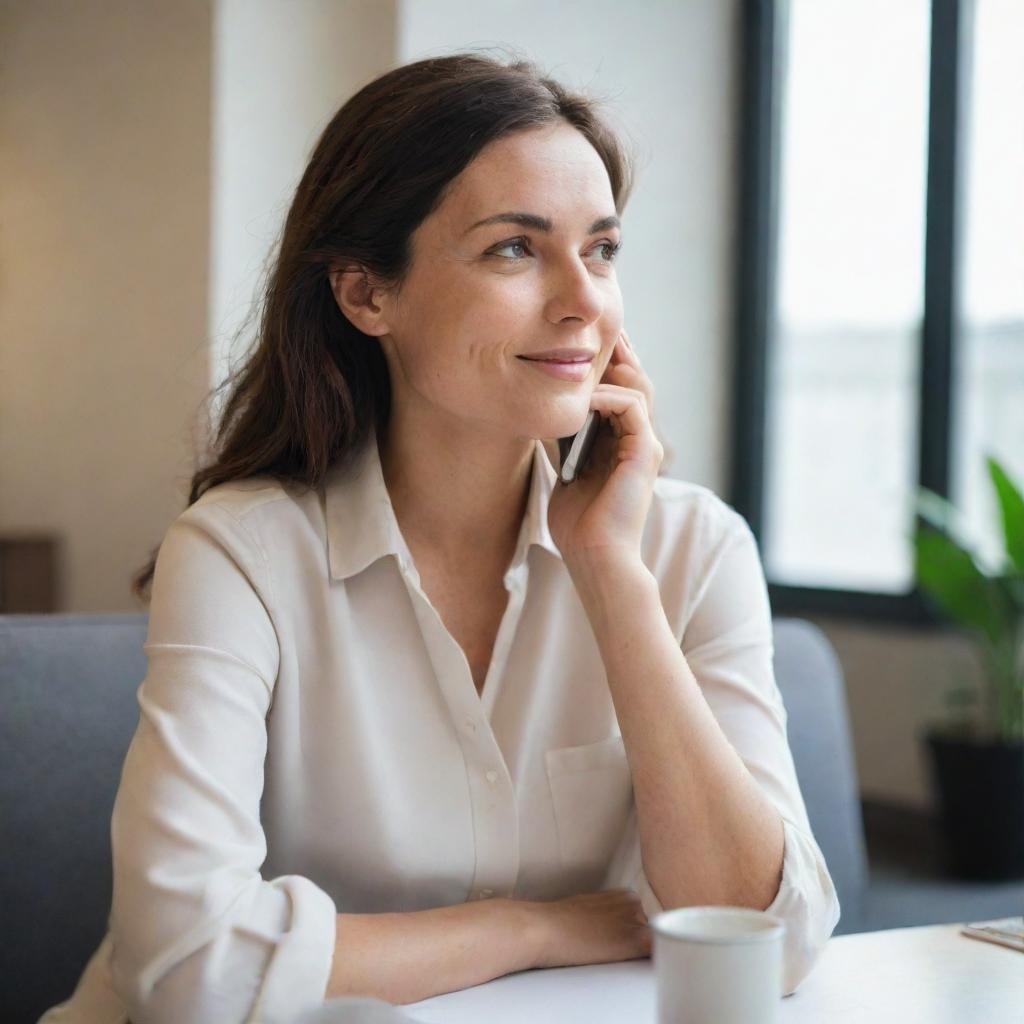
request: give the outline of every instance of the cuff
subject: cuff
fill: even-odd
[[[810,972],[839,920],[840,906],[834,885],[817,844],[813,838],[783,818],[785,841],[783,872],[778,894],[764,912],[777,916],[785,922],[783,996],[791,995]]]
[[[337,910],[334,902],[325,891],[303,876],[279,876],[270,884],[286,889],[291,901],[291,918],[288,931],[280,937],[249,1020],[263,1024],[282,1024],[293,1019],[297,1013],[317,1007],[324,1002],[334,957],[337,932]]]

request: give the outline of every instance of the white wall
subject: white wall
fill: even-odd
[[[232,345],[232,337],[247,316],[268,253],[272,252],[297,183],[323,127],[348,97],[391,65],[394,58],[395,0],[305,0],[298,4],[269,0],[216,0],[214,7],[213,135],[210,336],[212,344],[211,385],[219,384],[245,348],[250,331]]]

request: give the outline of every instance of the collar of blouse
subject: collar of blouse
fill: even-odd
[[[411,555],[399,528],[389,494],[385,485],[375,433],[371,430],[369,442],[355,460],[345,468],[335,466],[325,475],[324,494],[329,565],[332,580],[343,580],[361,571],[385,555],[394,554],[405,568],[412,562]],[[524,561],[530,546],[537,545],[561,560],[561,555],[550,534],[547,518],[548,501],[557,479],[557,472],[542,441],[535,439],[530,494],[514,557],[509,572],[516,572]]]

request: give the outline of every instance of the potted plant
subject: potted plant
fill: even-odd
[[[947,692],[947,703],[955,711],[947,723],[927,726],[924,735],[952,874],[962,878],[992,880],[1024,877],[1024,496],[992,455],[985,458],[1000,512],[1006,559],[994,573],[985,569],[967,544],[956,509],[945,499],[924,487],[919,490],[916,512],[925,521],[914,528],[915,573],[918,586],[938,615],[965,631],[975,643],[984,667],[980,706],[971,688],[960,686]]]

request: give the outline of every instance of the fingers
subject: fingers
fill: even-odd
[[[626,361],[637,368],[641,372],[643,372],[637,353],[633,346],[625,329],[623,328],[620,333],[618,346],[622,352]]]
[[[654,386],[640,363],[624,328],[618,337],[603,381],[612,382],[616,377],[622,381],[621,386],[630,387],[642,391],[646,397],[648,413],[653,422],[654,410]]]
[[[609,419],[617,437],[621,438],[625,435],[634,435],[643,440],[660,459],[664,453],[663,447],[655,434],[647,408],[647,400],[642,391],[614,386],[599,386],[591,395],[591,407]]]
[[[643,372],[634,351],[629,343],[624,330],[618,336],[612,351],[611,364],[621,366],[629,367],[639,372]]]
[[[640,401],[643,415],[649,418],[648,397],[645,391],[639,388],[620,385],[598,384],[592,393],[592,397],[603,396],[610,396],[613,400],[617,399],[626,405],[631,405],[636,401]]]

